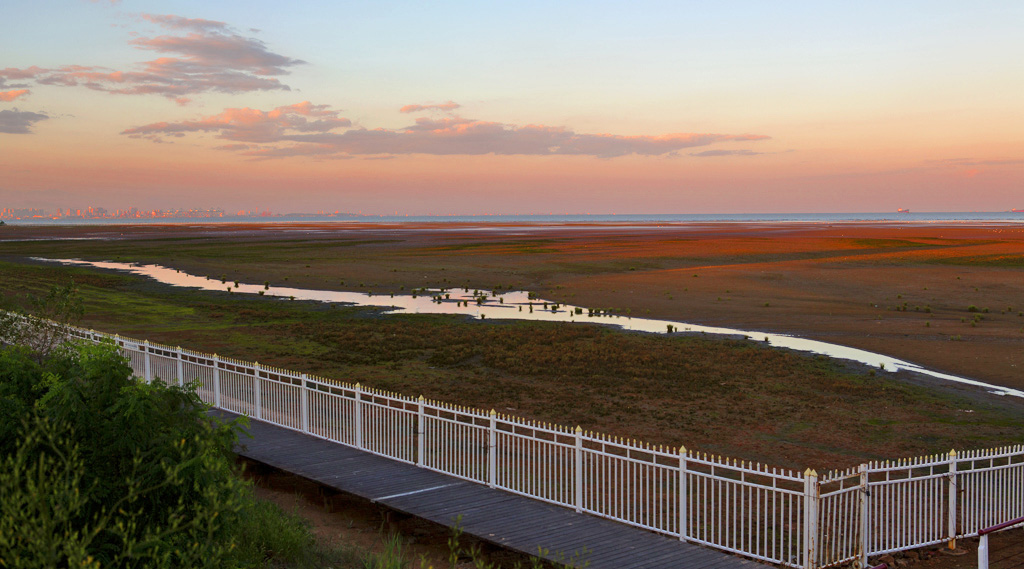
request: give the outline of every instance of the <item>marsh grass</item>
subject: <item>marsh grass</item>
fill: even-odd
[[[437,315],[380,316],[378,311],[256,296],[193,292],[159,285],[140,278],[76,268],[1,263],[0,290],[10,293],[45,290],[53,283],[73,274],[85,301],[88,327],[397,391],[572,426],[655,443],[688,447],[786,466],[818,468],[854,464],[866,458],[890,458],[949,450],[1024,442],[1024,420],[1017,409],[996,403],[968,401],[959,395],[903,383],[883,373],[874,377],[831,360],[817,360],[748,341],[626,333],[595,325],[484,321]],[[879,433],[862,418],[879,414],[901,421],[906,427]],[[974,408],[966,427],[951,429],[946,421],[964,408]],[[793,430],[792,424],[811,423],[817,428]],[[1019,428],[1007,430],[1001,421],[1007,418]]]

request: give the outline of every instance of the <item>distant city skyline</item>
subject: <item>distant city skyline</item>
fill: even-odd
[[[109,209],[98,206],[57,208],[53,209],[28,207],[20,208],[0,206],[0,219],[15,220],[49,219],[53,220],[72,219],[100,219],[121,220],[144,219],[200,219],[234,217],[268,217],[293,216],[352,217],[356,215],[348,212],[319,210],[314,212],[275,212],[265,208],[257,208],[248,210],[226,211],[221,208],[184,208],[162,209],[142,209],[131,207]]]
[[[779,2],[492,3],[446,2],[305,3],[291,8],[261,0],[242,2],[66,0],[45,4],[11,0],[0,25],[0,207],[54,210],[87,204],[112,210],[130,203],[140,211],[219,207],[230,212],[259,207],[282,212],[350,211],[373,215],[447,215],[541,213],[734,213],[932,211],[1001,211],[1024,207],[1024,40],[1024,4],[1017,2]]]

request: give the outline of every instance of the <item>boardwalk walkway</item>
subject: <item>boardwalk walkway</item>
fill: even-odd
[[[535,556],[539,548],[549,550],[551,559],[560,554],[565,560],[585,549],[589,552],[584,559],[592,569],[690,568],[728,569],[735,568],[756,569],[764,565],[722,552],[690,544],[615,522],[452,477],[412,465],[399,462],[256,420],[250,420],[250,437],[240,439],[238,453],[245,457],[306,478],[335,489],[362,497],[395,510],[448,526],[453,525],[460,514],[463,532],[489,542]],[[214,409],[210,413],[230,420],[238,415]]]

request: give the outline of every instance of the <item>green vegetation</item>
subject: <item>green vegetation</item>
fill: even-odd
[[[874,377],[833,360],[819,360],[745,340],[712,339],[687,334],[659,335],[625,333],[601,326],[479,320],[437,315],[381,316],[374,310],[224,293],[199,293],[155,284],[144,279],[80,269],[0,263],[0,291],[37,290],[73,274],[86,308],[88,327],[371,386],[561,424],[662,444],[692,448],[786,466],[819,468],[854,464],[866,458],[888,459],[958,448],[988,447],[1024,442],[1024,420],[1014,402],[999,400],[970,401],[956,391],[920,387],[880,374]],[[863,418],[881,413],[900,421],[904,428],[877,433]],[[954,430],[948,420],[962,420],[964,408],[975,410]],[[816,429],[790,429],[794,423],[815,423]]]
[[[112,346],[78,346],[56,351],[42,359],[23,348],[8,348],[0,352],[0,448],[5,475],[0,480],[0,536],[1,566],[162,567],[220,567],[232,560],[236,546],[231,532],[243,508],[244,488],[232,472],[229,452],[238,424],[221,424],[206,418],[195,394],[178,388],[134,381],[130,369]]]

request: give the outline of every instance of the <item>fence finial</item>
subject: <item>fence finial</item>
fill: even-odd
[[[952,450],[948,453],[950,457],[955,456],[957,455],[957,451],[954,449],[950,449]]]
[[[421,394],[418,399],[420,403],[424,402],[425,399],[423,395]]]
[[[686,446],[682,445],[679,448],[680,455],[681,454],[686,454],[687,452]]]
[[[579,425],[578,424],[575,430],[575,431],[577,434],[581,434],[583,431],[582,427]]]
[[[497,415],[497,414],[496,410],[492,408],[489,413],[492,417]]]

